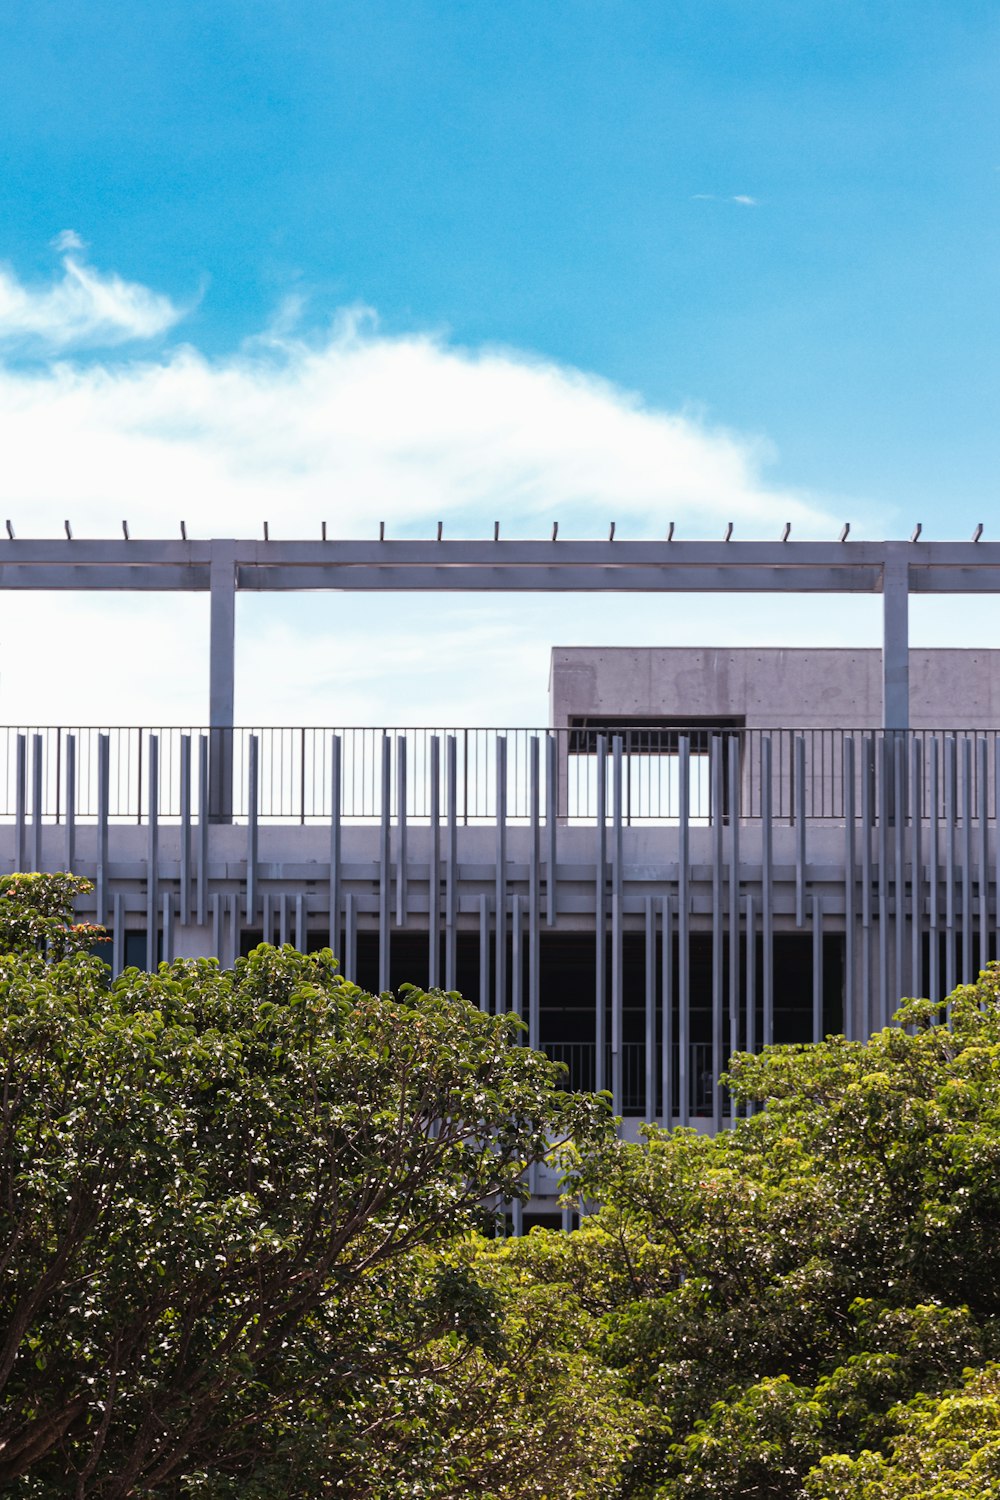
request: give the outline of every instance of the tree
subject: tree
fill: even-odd
[[[759,1112],[713,1140],[690,1131],[649,1130],[642,1146],[617,1143],[580,1164],[576,1188],[601,1206],[578,1245],[539,1271],[559,1278],[559,1258],[587,1259],[602,1332],[594,1353],[625,1377],[627,1393],[646,1407],[645,1431],[622,1484],[624,1495],[730,1500],[803,1497],[807,1476],[825,1456],[891,1451],[902,1402],[937,1397],[960,1384],[963,1371],[1000,1357],[1000,970],[991,965],[977,984],[959,988],[945,1007],[906,1001],[893,1026],[863,1043],[833,1037],[819,1045],[768,1048],[761,1056],[735,1058],[728,1083],[738,1101],[753,1101]]]
[[[82,883],[62,876],[0,880],[0,1214],[0,1483],[8,1495],[30,1497],[202,1496],[209,1500],[395,1493],[422,1404],[442,1421],[424,1424],[423,1455],[451,1444],[450,1470],[475,1476],[475,1454],[460,1452],[454,1433],[477,1405],[468,1372],[493,1385],[494,1404],[515,1403],[505,1360],[544,1366],[539,1347],[550,1343],[549,1415],[535,1427],[565,1426],[576,1353],[539,1291],[531,1314],[515,1312],[499,1271],[480,1278],[462,1237],[487,1225],[497,1202],[525,1196],[525,1169],[571,1138],[595,1151],[610,1129],[604,1101],[560,1091],[558,1069],[520,1044],[515,1020],[484,1015],[457,995],[406,988],[398,995],[368,996],[339,976],[332,956],[261,947],[226,973],[210,961],[175,962],[150,975],[131,969],[116,979],[88,952],[95,930],[72,925],[71,902]],[[427,1483],[399,1494],[459,1494]],[[590,1380],[591,1410],[602,1395]]]
[[[378,1500],[398,1500],[415,1495],[461,1500],[473,1494],[495,1500],[589,1500],[617,1496],[619,1474],[634,1444],[643,1409],[625,1396],[622,1379],[606,1368],[595,1353],[598,1326],[567,1285],[543,1284],[533,1273],[530,1251],[559,1236],[535,1229],[525,1238],[505,1241],[471,1237],[428,1257],[428,1271],[465,1309],[463,1320],[424,1349],[419,1380],[391,1377],[369,1398],[368,1424],[377,1418],[392,1441],[367,1443],[350,1492]],[[490,1316],[470,1338],[476,1318],[468,1315],[469,1298]]]
[[[339,977],[332,957],[262,947],[227,973],[211,963],[179,963],[114,979],[88,949],[96,934],[71,923],[72,877],[0,880],[0,1206],[0,1484],[18,1500],[161,1498],[165,1500],[460,1500],[886,1500],[1000,1496],[1000,969],[993,967],[942,1006],[906,1001],[895,1025],[862,1044],[840,1038],[733,1059],[728,1087],[757,1112],[717,1138],[650,1128],[639,1146],[615,1138],[603,1100],[560,1093],[558,1069],[519,1044],[517,1025],[438,991],[368,996]],[[524,1195],[524,1168],[562,1143],[586,1217],[579,1232],[504,1240],[482,1235],[499,1200]]]
[[[867,1450],[854,1459],[843,1456],[824,1458],[807,1479],[806,1492],[811,1500],[971,1500],[996,1500],[1000,1495],[1000,1367],[993,1363],[979,1370],[967,1371],[961,1389],[935,1397],[922,1395],[890,1412],[895,1432],[889,1442],[890,1456]]]

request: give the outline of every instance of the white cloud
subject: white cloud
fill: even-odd
[[[381,519],[392,534],[430,535],[440,519],[447,535],[490,535],[497,519],[506,535],[547,535],[555,519],[563,537],[605,535],[612,519],[619,537],[662,535],[672,519],[680,536],[719,535],[731,519],[739,536],[776,535],[787,520],[798,537],[834,535],[842,521],[813,498],[769,481],[770,446],[760,438],[726,431],[690,413],[663,411],[599,378],[515,351],[459,348],[440,337],[380,334],[372,314],[347,312],[322,339],[292,339],[297,308],[289,304],[265,332],[233,356],[211,359],[186,346],[152,357],[0,367],[0,442],[4,456],[5,510],[20,537],[59,536],[68,517],[77,538],[119,536],[125,518],[134,537],[176,536],[183,517],[190,536],[259,536],[266,518],[274,537],[318,537],[323,519],[334,534],[374,536]],[[544,722],[548,647],[554,643],[826,640],[819,601],[774,617],[747,599],[593,597],[469,598],[317,595],[240,599],[236,715],[244,722]],[[204,722],[207,696],[207,602],[203,596],[32,596],[0,592],[0,721]]]
[[[52,247],[62,252],[78,251],[83,252],[86,247],[84,242],[77,232],[71,229],[66,229],[57,233],[52,242]]]
[[[78,536],[117,534],[125,517],[136,535],[176,534],[181,516],[194,535],[258,535],[266,517],[276,536],[316,535],[323,519],[345,534],[370,534],[378,520],[428,533],[437,518],[477,535],[492,530],[493,519],[535,535],[557,518],[564,534],[602,532],[613,518],[622,534],[662,534],[668,520],[702,535],[735,520],[738,534],[773,533],[788,519],[800,534],[829,534],[838,521],[811,498],[768,482],[766,466],[773,456],[765,441],[712,426],[691,415],[660,410],[596,377],[504,349],[465,350],[430,336],[386,336],[358,317],[345,317],[329,336],[314,344],[261,338],[233,357],[213,361],[186,347],[154,359],[81,366],[65,362],[43,369],[0,368],[0,405],[6,502],[20,534],[57,534],[68,515]]]
[[[79,346],[108,346],[155,337],[174,326],[184,314],[170,299],[139,284],[127,282],[115,274],[104,274],[89,266],[83,258],[83,242],[73,230],[64,230],[55,238],[54,247],[61,252],[62,275],[46,286],[26,286],[11,269],[0,266],[0,343],[58,351]]]

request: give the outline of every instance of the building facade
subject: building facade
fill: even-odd
[[[487,1010],[518,1012],[528,1041],[566,1064],[571,1085],[608,1090],[630,1133],[644,1120],[721,1129],[731,1105],[717,1081],[732,1051],[844,1032],[858,1038],[890,1020],[902,994],[942,996],[1000,952],[998,801],[1000,782],[1000,651],[910,651],[906,631],[908,592],[1000,591],[998,544],[850,543],[832,543],[705,543],[401,543],[44,543],[0,542],[2,588],[193,588],[211,592],[210,722],[203,728],[11,728],[0,732],[0,861],[5,869],[74,869],[96,883],[79,914],[109,926],[113,968],[182,956],[217,956],[224,965],[262,940],[332,947],[348,975],[368,989],[414,983],[458,988]],[[548,726],[542,730],[233,727],[234,594],[241,588],[867,590],[883,594],[882,650],[554,649]],[[554,1185],[540,1182],[542,1212]]]
[[[881,729],[878,651],[554,650],[552,658],[550,726],[544,730],[259,729],[227,731],[228,805],[220,812],[211,795],[212,729],[6,730],[6,820],[0,827],[0,856],[9,868],[71,868],[94,879],[95,895],[80,913],[110,926],[114,968],[161,957],[214,955],[226,964],[260,940],[333,947],[349,976],[371,989],[412,982],[460,989],[488,1010],[517,1010],[531,1041],[567,1063],[574,1084],[611,1090],[616,1111],[630,1117],[722,1125],[728,1102],[714,1083],[732,1050],[841,1032],[858,1037],[889,1020],[902,993],[944,994],[997,952],[997,715],[1000,651],[912,652],[913,726],[907,732]]]

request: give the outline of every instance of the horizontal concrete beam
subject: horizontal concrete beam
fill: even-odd
[[[709,566],[571,565],[484,566],[275,566],[237,567],[237,588],[242,591],[339,590],[441,592],[650,592],[805,593],[820,592],[875,593],[881,590],[881,571],[875,567],[830,568],[749,566],[725,569]]]
[[[24,541],[0,540],[0,587],[12,590],[207,591],[213,562],[234,566],[236,588],[248,591],[331,590],[387,591],[678,592],[882,592],[887,558],[907,573],[911,593],[1000,592],[1000,543],[803,542],[381,541],[219,541]]]
[[[207,592],[210,587],[210,565],[182,565],[170,564],[117,566],[102,564],[20,564],[0,563],[0,590],[19,591],[44,591]]]

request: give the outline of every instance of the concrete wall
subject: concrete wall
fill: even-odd
[[[626,648],[558,647],[552,649],[550,673],[550,724],[564,727],[573,716],[700,718],[726,716],[741,717],[750,728],[876,728],[882,723],[881,650],[806,649]],[[974,649],[910,650],[911,727],[946,729],[995,728],[1000,722],[1000,651]]]

